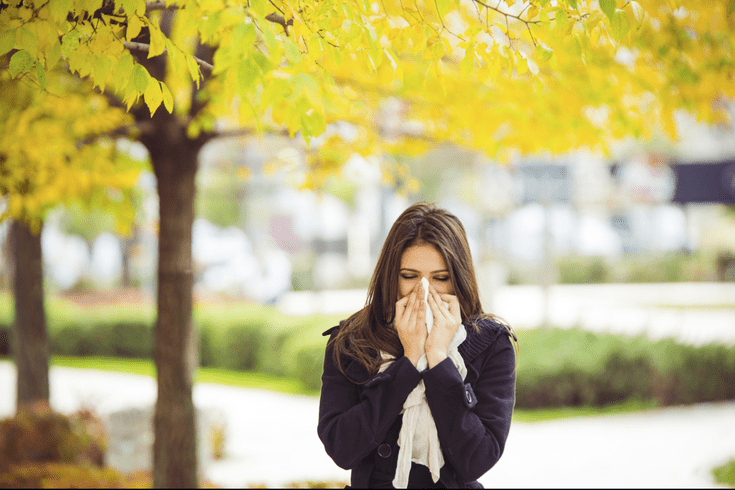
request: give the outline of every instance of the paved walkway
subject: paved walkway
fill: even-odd
[[[513,423],[504,456],[496,466],[480,480],[487,487],[556,487],[560,488],[623,487],[716,487],[710,475],[710,468],[735,457],[735,402],[668,408],[644,413],[589,417],[537,423]],[[227,426],[226,458],[209,464],[204,473],[212,482],[223,487],[241,487],[249,485],[283,486],[291,482],[309,480],[347,481],[349,476],[329,459],[316,435],[318,402],[316,398],[209,384],[195,386],[194,403],[201,408],[215,408],[224,415]],[[57,410],[70,413],[84,404],[94,407],[103,417],[121,408],[150,406],[154,403],[156,392],[154,379],[142,376],[58,367],[51,367],[51,404]],[[13,414],[15,400],[15,370],[11,362],[0,362],[0,418]]]
[[[735,345],[735,283],[664,283],[660,284],[615,284],[553,285],[548,290],[548,297],[540,286],[531,285],[505,286],[481,294],[483,306],[507,320],[517,330],[535,328],[547,323],[560,328],[578,327],[585,330],[633,336],[645,335],[654,340],[671,337],[682,343],[693,345],[700,345],[713,342]],[[276,305],[284,313],[299,315],[322,313],[348,316],[363,307],[366,296],[366,290],[314,291],[287,292]]]

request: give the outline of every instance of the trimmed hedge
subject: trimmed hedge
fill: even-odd
[[[578,330],[538,329],[518,332],[520,351],[517,375],[517,407],[522,408],[573,406],[601,406],[629,401],[653,400],[660,405],[671,405],[735,399],[735,348],[717,344],[712,344],[698,347],[679,344],[670,339],[653,342],[642,337],[630,338],[607,334],[595,334]]]
[[[661,405],[670,405],[735,399],[735,348],[716,344],[697,347],[678,344],[671,339],[653,342],[642,337],[628,338],[615,335],[603,335],[579,330],[545,329],[518,331],[520,351],[517,370],[517,408],[532,408],[572,406],[602,406],[624,402],[652,400]],[[253,371],[298,379],[308,391],[319,390],[326,340],[320,333],[338,323],[339,317],[329,316],[291,317],[281,315],[272,307],[250,304],[197,305],[193,315],[200,333],[200,365],[208,367]],[[154,313],[151,306],[144,308],[134,305],[82,307],[68,301],[52,298],[47,303],[48,322],[51,353],[57,355],[150,358],[152,353]],[[9,297],[0,295],[0,356],[9,356],[12,313]]]
[[[729,280],[720,265],[728,256],[705,252],[686,253],[682,252],[658,254],[645,253],[627,254],[618,258],[608,258],[580,256],[565,256],[555,259],[559,284],[611,283],[651,283],[693,281],[724,281]],[[524,275],[516,272],[517,281],[533,283],[536,277],[527,271]]]
[[[300,379],[307,389],[315,391],[319,389],[324,351],[326,340],[320,333],[337,324],[341,318],[317,315],[308,317],[290,317],[279,314],[275,308],[254,304],[195,305],[194,320],[199,332],[200,366],[262,372],[273,375]],[[154,337],[155,314],[151,305],[122,305],[81,306],[61,298],[49,298],[46,302],[50,354],[79,357],[94,356],[136,358],[152,358]],[[0,356],[7,357],[11,355],[13,314],[11,296],[0,293]]]

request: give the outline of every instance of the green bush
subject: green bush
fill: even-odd
[[[542,328],[518,332],[520,351],[517,369],[517,408],[601,406],[626,402],[654,401],[660,405],[666,405],[735,399],[735,348],[722,345],[691,346],[679,344],[670,339],[653,342],[643,337],[629,338],[608,334],[598,334],[586,331]],[[291,317],[279,314],[275,308],[252,304],[196,305],[193,319],[199,332],[200,364],[207,367],[251,371],[299,380],[307,390],[319,390],[326,339],[321,333],[339,322],[340,317],[316,315],[307,317]],[[49,300],[48,321],[51,354],[59,355],[152,358],[154,316],[151,308],[119,305],[94,308],[81,307],[67,301]],[[8,345],[12,319],[6,297],[0,296],[0,347]]]
[[[539,329],[518,332],[520,351],[517,373],[517,408],[532,408],[593,405],[599,406],[632,401],[655,400],[660,406],[710,401],[735,399],[735,348],[719,345],[693,346],[678,344],[669,339],[653,342],[641,337],[630,339],[612,335],[600,335],[578,330]]]
[[[567,257],[558,260],[557,263],[559,282],[563,284],[607,283],[611,281],[611,271],[609,267],[601,257]]]
[[[298,370],[297,375],[299,380],[309,389],[318,390],[321,386],[321,377],[323,368],[324,356],[325,351],[324,346],[313,345],[315,346],[306,347],[297,351],[296,356],[296,367]]]
[[[712,473],[717,483],[733,487],[735,487],[735,458],[722,465],[716,467],[712,469]]]
[[[558,258],[555,263],[558,274],[558,282],[564,284],[607,283],[642,283],[700,281],[718,281],[717,257],[710,253],[682,253],[650,254],[629,254],[619,258],[609,258],[578,256],[566,256]],[[514,271],[517,283],[536,283],[537,275],[523,274],[518,270]]]
[[[52,333],[50,344],[52,352],[59,355],[78,356],[80,357],[94,355],[98,353],[98,349],[88,330],[81,326],[77,325],[70,325],[59,328],[61,329]]]

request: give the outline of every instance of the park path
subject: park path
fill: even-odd
[[[670,337],[688,345],[699,345],[714,342],[735,346],[735,283],[665,283],[661,284],[558,284],[550,286],[546,292],[538,285],[499,286],[493,292],[480,290],[483,307],[507,320],[516,330],[536,328],[547,323],[560,328],[577,328],[600,333],[604,332],[629,336],[645,335],[654,340]],[[277,305],[282,312],[295,315],[319,313],[349,316],[365,304],[366,290],[317,291],[296,291],[285,294]]]
[[[735,401],[660,409],[639,413],[587,417],[535,423],[513,422],[505,453],[499,463],[480,480],[486,487],[538,487],[561,488],[628,487],[642,488],[667,487],[716,487],[710,473],[710,468],[735,457]],[[347,482],[349,473],[336,467],[326,454],[316,434],[318,398],[202,383],[195,387],[194,396],[196,407],[215,410],[223,416],[227,426],[226,457],[209,464],[204,473],[209,480],[222,487],[257,485],[280,487],[292,482],[310,480]],[[94,407],[102,417],[122,408],[152,406],[156,395],[155,381],[151,377],[54,366],[50,372],[52,406],[60,412],[71,412],[83,405]],[[12,362],[0,362],[0,418],[13,414],[15,395],[15,370]]]

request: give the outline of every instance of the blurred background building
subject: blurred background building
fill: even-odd
[[[276,137],[219,139],[204,149],[198,180],[197,217],[193,232],[196,291],[200,298],[215,295],[280,305],[294,314],[306,310],[309,297],[290,294],[299,291],[355,290],[351,305],[359,307],[383,241],[396,217],[411,203],[422,200],[434,202],[456,214],[465,226],[484,291],[506,284],[550,284],[558,282],[627,282],[631,277],[620,274],[621,261],[635,257],[689,257],[678,280],[735,281],[735,215],[732,204],[675,202],[677,164],[716,162],[735,167],[735,139],[732,128],[708,128],[682,117],[678,122],[683,139],[678,145],[639,145],[633,141],[622,143],[610,157],[582,152],[555,157],[539,156],[514,160],[510,166],[502,166],[466,150],[444,145],[406,164],[421,188],[409,194],[384,181],[382,161],[354,156],[345,163],[341,177],[328,181],[324,193],[298,189],[305,170],[303,151],[285,138]],[[131,238],[114,235],[111,217],[70,207],[58,210],[49,217],[42,232],[45,269],[51,289],[69,294],[87,289],[139,288],[153,298],[155,284],[158,208],[153,174],[145,172],[139,178],[138,214]],[[729,182],[731,194],[723,202],[735,202],[735,185]],[[0,228],[0,239],[5,241],[7,223]]]

